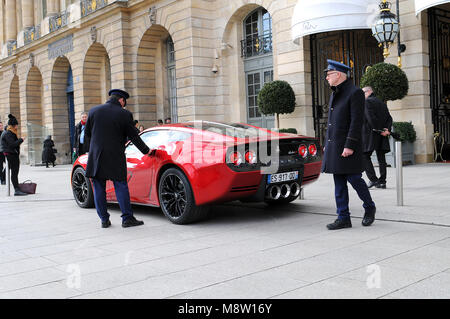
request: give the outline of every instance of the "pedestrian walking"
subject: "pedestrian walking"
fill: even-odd
[[[110,98],[105,104],[96,106],[89,111],[85,132],[86,136],[91,139],[88,160],[86,170],[86,176],[92,178],[94,189],[94,200],[97,212],[101,220],[101,224],[103,228],[108,228],[111,224],[107,210],[106,201],[106,181],[110,179],[113,183],[116,195],[118,201],[122,212],[122,227],[129,227],[143,225],[143,222],[135,219],[130,202],[130,197],[127,182],[127,173],[125,151],[125,144],[128,137],[135,146],[144,154],[150,155],[150,150],[138,135],[135,128],[131,112],[125,109],[126,101],[129,97],[128,93],[122,90],[114,89],[109,91]]]
[[[2,152],[6,158],[8,162],[9,168],[11,171],[11,181],[15,190],[14,196],[23,196],[28,194],[23,192],[22,192],[19,187],[18,177],[20,165],[19,154],[20,156],[20,146],[24,140],[23,138],[18,138],[18,121],[12,114],[8,114],[8,127],[3,132],[0,139],[0,152]]]
[[[85,130],[86,124],[88,117],[88,113],[84,111],[81,115],[81,119],[79,123],[75,126],[75,138],[73,150],[75,154],[76,157],[78,157],[88,152],[89,152],[89,148],[90,142],[89,138],[85,134]]]
[[[171,123],[171,118],[169,117],[168,116],[165,120],[165,124],[171,124],[172,122]]]
[[[328,230],[333,230],[352,227],[349,208],[349,199],[347,181],[351,184],[362,201],[365,212],[362,222],[362,226],[369,226],[374,222],[376,208],[366,184],[362,177],[363,168],[362,153],[362,128],[364,113],[364,94],[362,90],[354,86],[348,74],[352,69],[346,65],[332,60],[327,60],[326,78],[332,90],[329,105],[328,121],[322,165],[322,172],[333,174],[335,187],[335,198],[338,218],[332,223],[327,225]]]
[[[0,183],[1,185],[5,185],[6,183],[6,174],[5,169],[6,171],[5,162],[5,157],[3,153],[4,152],[0,152]],[[0,138],[4,130],[3,124],[0,120]]]
[[[158,119],[157,124],[159,126],[164,125],[163,120],[162,119]]]
[[[46,139],[44,140],[43,144],[42,159],[42,163],[46,163],[46,168],[49,168],[49,163],[52,163],[53,167],[55,167],[56,155],[55,157],[56,149],[54,149],[54,142],[51,138],[51,135],[48,135]]]
[[[385,189],[386,187],[387,165],[385,155],[390,151],[389,138],[390,132],[392,128],[392,118],[386,104],[376,97],[372,88],[369,86],[362,89],[365,95],[365,111],[363,125],[363,157],[366,174],[369,180],[368,189],[373,187]],[[378,160],[380,177],[377,178],[371,159],[372,152],[375,151]]]

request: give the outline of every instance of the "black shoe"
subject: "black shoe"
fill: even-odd
[[[329,230],[334,230],[346,228],[351,228],[352,226],[350,218],[346,219],[336,219],[334,223],[326,225]]]
[[[102,228],[107,228],[111,226],[111,223],[109,219],[107,221],[103,222],[102,223]]]
[[[386,183],[379,183],[374,187],[382,189],[386,189]]]
[[[375,219],[376,207],[374,207],[367,210],[366,211],[363,218],[362,223],[363,226],[369,226],[373,223]]]
[[[14,196],[24,196],[29,194],[27,193],[25,193],[19,190],[15,190]]]
[[[370,181],[368,185],[367,186],[369,189],[375,186],[376,188],[378,184],[378,181]]]
[[[130,217],[122,222],[122,227],[126,228],[127,227],[131,227],[143,225],[144,223],[143,221],[135,220],[137,219],[134,216]]]

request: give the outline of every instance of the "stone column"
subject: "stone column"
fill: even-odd
[[[25,29],[30,28],[34,26],[34,9],[33,0],[22,0],[22,20],[23,28]]]
[[[58,14],[59,14],[60,10],[60,4],[59,0],[47,0],[47,16],[54,16]]]
[[[16,41],[17,33],[16,9],[16,0],[6,0],[5,5],[6,17],[5,21],[6,27],[6,41]]]

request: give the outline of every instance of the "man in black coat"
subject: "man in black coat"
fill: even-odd
[[[79,123],[75,126],[75,136],[74,147],[73,151],[75,152],[77,157],[78,157],[88,152],[89,152],[89,148],[90,142],[89,138],[85,135],[85,129],[88,116],[88,112],[83,112],[81,115],[81,119]]]
[[[3,152],[0,152],[0,183],[1,185],[5,185],[6,183],[6,177],[5,170],[6,168],[4,167],[5,159]],[[0,137],[3,132],[4,129],[3,124],[0,120]]]
[[[111,225],[107,211],[106,202],[106,180],[113,180],[116,196],[122,212],[122,226],[127,227],[138,226],[144,223],[135,219],[131,208],[129,191],[127,183],[127,172],[125,152],[125,145],[127,137],[131,139],[132,143],[144,154],[150,155],[150,150],[138,135],[135,129],[132,115],[129,111],[124,109],[129,94],[122,90],[114,89],[108,92],[111,98],[104,104],[94,107],[89,112],[85,130],[85,134],[90,140],[90,145],[86,172],[86,176],[92,178],[94,189],[94,200],[97,212],[102,222],[102,227],[106,228]]]
[[[348,205],[349,201],[347,182],[351,184],[363,202],[365,213],[362,223],[363,226],[368,226],[373,223],[376,209],[367,186],[362,177],[363,168],[362,153],[362,128],[364,113],[364,94],[361,89],[354,86],[348,75],[351,68],[337,61],[327,60],[326,78],[333,91],[330,98],[327,130],[322,165],[322,172],[333,174],[335,186],[335,196],[338,218],[334,223],[326,225],[328,229],[332,230],[352,227]]]
[[[390,133],[392,125],[392,118],[386,104],[384,103],[375,96],[372,88],[368,86],[363,88],[366,100],[365,105],[365,115],[363,127],[363,157],[366,174],[370,181],[368,187],[386,188],[387,162],[386,164],[385,153],[390,152],[389,138],[388,136]],[[380,178],[377,178],[371,159],[372,152],[376,150],[380,173]]]

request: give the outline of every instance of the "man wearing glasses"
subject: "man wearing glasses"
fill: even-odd
[[[335,222],[327,225],[328,230],[333,230],[352,227],[349,208],[349,199],[347,181],[351,184],[362,201],[365,212],[362,222],[362,226],[369,226],[374,222],[376,208],[366,184],[362,177],[362,172],[364,171],[362,155],[362,127],[363,123],[365,98],[362,90],[354,86],[349,76],[351,68],[344,64],[331,60],[327,60],[326,79],[332,90],[329,105],[328,121],[321,172],[333,174],[335,187],[335,197],[338,217]]]

